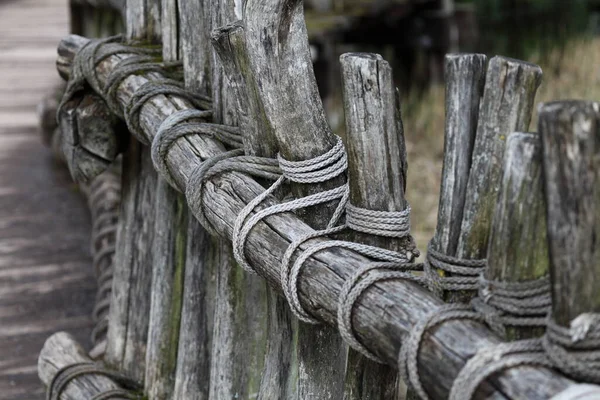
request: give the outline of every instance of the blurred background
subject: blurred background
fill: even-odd
[[[339,78],[339,55],[348,51],[366,51],[380,53],[393,67],[396,84],[401,91],[402,111],[409,161],[407,195],[413,210],[412,227],[420,249],[424,250],[435,229],[443,152],[444,122],[444,95],[443,62],[445,54],[451,52],[479,52],[489,56],[501,55],[533,62],[543,67],[544,77],[536,102],[573,98],[600,100],[600,0],[307,0],[305,5],[308,30],[313,48],[316,75],[332,127],[343,136],[344,125]],[[535,114],[529,130],[536,131],[537,118]]]

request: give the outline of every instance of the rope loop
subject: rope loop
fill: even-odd
[[[479,287],[479,276],[484,272],[487,263],[485,259],[477,260],[462,259],[444,254],[433,249],[433,244],[430,240],[427,251],[427,257],[424,268],[425,274],[430,284],[430,289],[440,297],[444,290],[449,291],[462,291],[477,290]],[[444,274],[449,273],[454,276],[440,276],[438,270],[443,272]]]
[[[410,235],[410,217],[411,209],[409,205],[403,211],[386,211],[372,210],[358,207],[348,203],[346,207],[346,223],[350,229],[364,233],[380,236],[398,238],[405,237]]]
[[[502,337],[506,336],[505,326],[530,327],[544,327],[546,323],[546,318],[551,309],[550,279],[548,275],[537,279],[521,282],[512,282],[488,280],[481,274],[478,297],[474,298],[471,303],[474,309],[484,315],[489,326]]]
[[[552,318],[548,318],[546,334],[542,337],[542,344],[546,354],[552,362],[555,368],[571,378],[589,383],[600,384],[600,313],[583,313],[571,321],[570,327],[564,327],[560,325]]]
[[[552,368],[553,365],[543,352],[543,348],[539,339],[530,339],[526,340],[522,340],[490,346],[480,348],[474,356],[470,358],[455,379],[449,395],[449,400],[471,400],[474,396],[481,383],[490,376],[502,371],[512,368],[523,366],[531,366]]]
[[[125,109],[125,120],[130,131],[141,143],[148,145],[149,143],[144,132],[141,128],[139,119],[142,107],[150,100],[156,96],[161,95],[173,95],[186,100],[191,103],[194,107],[201,109],[205,109],[209,108],[211,104],[204,96],[196,95],[191,92],[185,90],[181,82],[170,79],[161,79],[159,80],[152,80],[145,83],[134,93]],[[213,113],[209,111],[203,111],[201,116],[196,116],[199,118],[209,118]]]
[[[347,168],[347,155],[342,141],[340,137],[336,137],[337,139],[335,145],[327,152],[321,155],[311,159],[299,161],[291,161],[287,160],[278,154],[277,158],[283,174],[289,181],[297,183],[318,183],[327,181],[336,177],[344,173]]]
[[[413,271],[421,271],[421,265],[417,264],[391,263],[380,262],[370,264],[363,267],[356,271],[345,283],[339,295],[337,317],[339,331],[343,339],[354,349],[373,361],[384,364],[384,361],[376,355],[364,345],[360,341],[357,337],[352,326],[352,315],[356,301],[363,295],[365,291],[373,285],[379,282],[391,280],[411,280],[426,287],[426,280],[422,277],[414,274]]]
[[[403,342],[399,356],[399,367],[401,375],[405,381],[410,384],[422,400],[429,400],[429,397],[424,388],[421,382],[418,367],[418,358],[422,342],[427,332],[446,322],[456,320],[470,320],[479,322],[483,322],[483,317],[478,313],[473,311],[469,305],[465,304],[456,303],[454,304],[446,304],[441,306],[417,322]]]

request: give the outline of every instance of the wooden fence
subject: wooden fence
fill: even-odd
[[[413,262],[419,253],[409,233],[410,207],[405,197],[408,167],[399,102],[388,63],[376,54],[354,53],[341,56],[346,130],[343,147],[328,127],[314,77],[301,2],[286,0],[211,1],[127,0],[125,45],[115,38],[98,42],[71,34],[58,45],[57,69],[69,82],[58,115],[61,147],[75,179],[91,182],[122,154],[122,196],[117,235],[104,365],[93,364],[71,337],[61,332],[49,338],[38,360],[40,376],[55,399],[128,398],[119,387],[135,390],[134,380],[150,399],[395,399],[405,395],[396,369],[404,369],[410,395],[425,398],[569,399],[600,392],[599,379],[600,287],[600,107],[594,102],[559,102],[540,105],[538,133],[527,133],[542,72],[538,66],[512,59],[471,54],[445,57],[446,97],[445,155],[437,226],[424,266]],[[174,81],[183,75],[185,87]],[[114,116],[126,121],[128,131]]]

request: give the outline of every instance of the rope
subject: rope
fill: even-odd
[[[478,296],[471,301],[474,309],[484,315],[487,324],[497,333],[503,337],[506,336],[505,326],[528,327],[545,327],[547,316],[551,309],[552,301],[550,291],[550,280],[548,275],[537,279],[520,282],[511,282],[488,280],[481,274]]]
[[[480,322],[484,322],[483,315],[473,311],[469,305],[456,303],[457,304],[446,304],[441,306],[417,322],[403,342],[399,356],[399,366],[401,375],[406,382],[409,383],[422,400],[430,400],[421,382],[418,370],[418,358],[422,342],[426,333],[430,330],[448,321],[459,320],[470,320]]]
[[[427,259],[424,266],[425,274],[430,283],[430,289],[440,296],[444,290],[449,291],[454,291],[477,290],[479,287],[479,277],[485,270],[486,264],[486,260],[473,260],[463,259],[446,255],[433,249],[433,245],[430,241],[427,251]],[[440,276],[437,270],[452,274],[454,276]]]
[[[85,90],[87,84],[98,94],[105,98],[103,92],[103,87],[97,75],[96,67],[107,58],[111,56],[125,53],[150,56],[157,56],[161,54],[160,48],[140,48],[125,46],[119,43],[123,38],[119,35],[106,38],[89,41],[76,53],[72,63],[70,76],[64,93],[60,103],[57,109],[57,119],[60,114],[65,104],[73,98],[77,92]]]
[[[157,80],[151,80],[145,83],[134,93],[126,107],[124,113],[127,126],[132,134],[143,144],[148,145],[149,143],[140,125],[140,113],[143,106],[150,100],[156,96],[161,95],[173,95],[186,100],[191,103],[194,107],[201,109],[207,109],[211,107],[211,103],[205,96],[197,95],[185,90],[182,83],[171,79],[163,79]],[[212,115],[211,111],[196,112],[197,115],[201,113],[203,114],[197,118],[208,118]]]
[[[419,271],[419,265],[413,264],[381,263],[374,263],[365,266],[357,271],[351,278],[346,281],[340,293],[338,300],[338,311],[337,316],[339,332],[344,340],[353,348],[368,358],[379,363],[385,363],[382,359],[377,356],[359,341],[354,332],[352,325],[352,315],[355,303],[369,287],[376,283],[391,280],[410,280],[420,284],[426,287],[426,280],[422,277],[413,274],[411,271]]]
[[[546,334],[542,337],[542,346],[555,368],[571,378],[589,383],[600,384],[600,313],[583,313],[572,321],[569,328],[558,325],[552,318],[548,318]]]
[[[408,205],[405,210],[399,211],[383,211],[373,210],[357,207],[348,202],[346,209],[346,223],[348,227],[356,231],[379,236],[400,238],[410,235],[410,215],[411,209]]]
[[[111,379],[124,388],[132,390],[139,390],[142,388],[136,382],[125,376],[116,372],[107,370],[102,365],[92,362],[81,362],[62,367],[56,373],[49,384],[46,396],[46,400],[59,400],[62,394],[70,382],[79,377],[90,375],[100,375]],[[131,393],[121,389],[121,393],[128,399],[135,399],[138,398]],[[95,399],[105,399],[111,397],[92,397]],[[114,389],[110,389],[112,393],[116,393]],[[102,393],[95,396],[104,395]],[[119,398],[114,396],[112,398]]]
[[[198,119],[205,118],[210,115],[202,111],[190,109],[186,109],[174,113],[167,118],[162,122],[152,143],[152,159],[155,167],[162,175],[165,180],[173,187],[179,191],[179,188],[167,165],[166,160],[169,150],[177,140],[192,135],[202,135],[216,139],[236,149],[241,149],[243,146],[241,135],[238,128],[223,125],[207,123],[184,123],[192,119]],[[243,152],[239,152],[235,155],[243,155]]]
[[[347,157],[341,138],[337,137],[335,145],[327,152],[310,160],[294,161],[285,160],[280,154],[277,158],[283,174],[276,182],[265,191],[247,204],[238,215],[235,222],[232,236],[234,257],[239,264],[248,272],[255,273],[253,268],[246,259],[244,250],[247,237],[255,225],[267,216],[304,208],[339,199],[345,200],[340,202],[328,224],[328,229],[333,227],[343,212],[348,195],[347,184],[329,190],[268,207],[249,217],[256,207],[272,194],[286,182],[305,183],[321,183],[332,179],[345,173],[347,166]]]
[[[538,339],[529,339],[480,348],[477,352],[465,365],[455,379],[449,395],[449,400],[468,400],[472,399],[481,383],[490,376],[507,369],[522,366],[532,366],[552,368],[553,364],[546,356],[543,352],[541,341]]]

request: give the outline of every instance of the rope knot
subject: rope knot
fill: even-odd
[[[352,229],[359,232],[381,236],[398,238],[405,237],[410,235],[410,217],[411,209],[409,205],[403,211],[386,211],[372,210],[358,207],[348,203],[346,207],[346,224]]]

